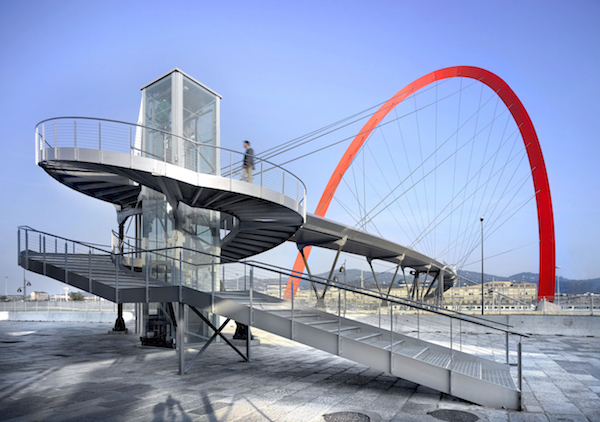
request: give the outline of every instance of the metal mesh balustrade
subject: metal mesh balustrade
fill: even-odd
[[[243,180],[243,165],[244,153],[185,138],[163,130],[130,123],[112,120],[80,117],[62,117],[45,120],[36,126],[36,162],[61,158],[61,148],[71,148],[113,152],[135,156],[150,158],[154,160],[179,166],[199,172],[216,175],[233,180]],[[305,209],[305,186],[298,177],[274,163],[255,157],[252,184],[292,199]],[[173,147],[173,141],[181,140],[182,146],[179,155]],[[144,142],[149,136],[157,142]],[[219,157],[220,162],[213,164],[214,157]],[[160,144],[160,149],[154,148]]]

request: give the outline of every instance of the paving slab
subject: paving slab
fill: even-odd
[[[463,412],[485,422],[528,422],[579,421],[600,422],[600,337],[573,338],[534,335],[523,344],[523,411],[519,412],[482,407],[390,375],[258,330],[252,331],[261,344],[253,348],[253,362],[245,362],[225,344],[212,344],[187,375],[179,377],[176,350],[140,346],[139,335],[109,335],[112,324],[100,323],[36,322],[17,322],[1,321],[0,326],[0,421],[22,422],[39,421],[271,421],[306,421],[323,422],[335,415],[363,415],[372,421],[439,422],[434,411]],[[482,333],[471,341],[475,353],[502,361],[506,356],[488,346],[499,339]],[[190,361],[197,351],[187,350],[186,359]]]

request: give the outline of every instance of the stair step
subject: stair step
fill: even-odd
[[[361,341],[367,340],[373,338],[381,337],[381,333],[366,333],[362,336],[360,336],[354,339],[354,340]]]
[[[516,389],[514,382],[509,370],[495,369],[486,369],[484,368],[482,372],[482,378],[486,381],[506,387],[512,389]]]
[[[377,332],[358,332],[354,333],[350,333],[343,336],[347,338],[357,341],[361,341],[381,336],[381,333]]]
[[[454,361],[452,365],[452,370],[475,378],[482,379],[482,366],[480,362],[470,361]]]
[[[421,359],[425,362],[438,366],[445,368],[448,368],[451,360],[451,355],[447,353],[430,353],[425,356]]]
[[[339,331],[342,332],[355,330],[359,330],[361,328],[358,326],[343,326],[339,328]],[[338,328],[328,329],[327,331],[334,334],[338,332]]]
[[[318,320],[320,321],[304,322],[305,325],[313,326],[316,325],[323,325],[335,323],[336,324],[339,322],[336,320]]]
[[[399,345],[401,345],[406,341],[402,340],[396,340],[398,341],[394,341],[393,344],[394,348],[398,346]],[[389,341],[385,342],[387,343],[384,347],[383,345],[383,349],[388,350],[391,348]],[[386,341],[387,340],[380,340],[382,341]]]
[[[428,350],[428,347],[421,346],[417,345],[409,345],[402,347],[396,352],[398,353],[411,358],[417,358]]]
[[[320,314],[302,313],[302,311],[294,311],[294,318],[320,318],[321,316]],[[291,310],[290,313],[290,319],[291,317]]]

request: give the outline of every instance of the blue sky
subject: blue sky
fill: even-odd
[[[4,198],[0,228],[0,279],[9,276],[8,292],[14,294],[24,274],[16,265],[16,229],[21,224],[66,237],[108,244],[110,230],[116,227],[114,208],[61,186],[34,164],[34,131],[36,123],[49,117],[73,115],[136,121],[140,99],[140,87],[177,66],[223,96],[221,111],[222,146],[239,149],[242,138],[254,140],[257,152],[301,135],[386,100],[404,86],[427,73],[447,66],[468,65],[485,68],[502,77],[518,95],[532,118],[539,137],[547,167],[554,207],[557,245],[557,264],[562,266],[560,275],[569,278],[599,278],[600,198],[599,134],[595,121],[600,113],[597,71],[600,66],[600,3],[593,1],[427,1],[222,1],[160,1],[27,1],[0,1],[0,85],[2,96],[0,111],[3,133],[0,181]],[[307,183],[310,204],[314,207],[342,149],[333,148],[328,155],[289,167]],[[30,274],[34,289],[58,292],[61,284]],[[502,276],[529,269],[515,268],[507,261],[495,271]]]

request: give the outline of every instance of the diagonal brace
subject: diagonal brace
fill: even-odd
[[[217,336],[219,336],[236,352],[241,356],[244,361],[248,361],[248,358],[241,352],[222,334],[222,330],[223,330],[230,320],[229,318],[217,329],[204,315],[194,307],[188,305],[188,307],[206,323],[215,333],[186,367],[186,372],[190,369],[196,361]]]

